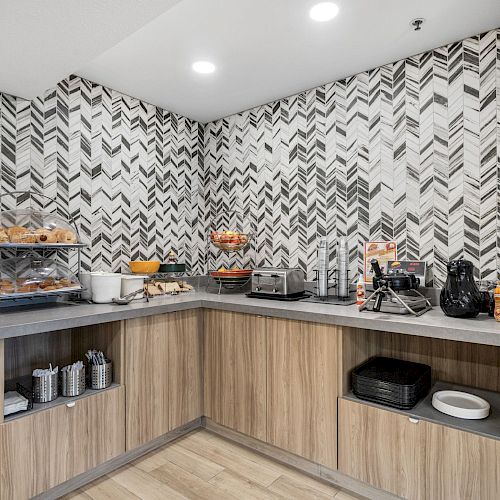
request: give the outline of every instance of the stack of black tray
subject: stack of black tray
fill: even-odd
[[[405,410],[413,408],[421,398],[427,395],[431,387],[431,367],[427,365],[385,357],[374,357],[353,370],[352,375],[352,391],[359,398],[400,409]]]

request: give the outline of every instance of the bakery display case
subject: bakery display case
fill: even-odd
[[[78,279],[81,266],[81,249],[86,246],[81,240],[73,220],[67,219],[59,214],[44,209],[48,206],[57,206],[56,201],[42,194],[26,191],[0,193],[0,207],[9,209],[0,211],[0,307],[38,303],[53,302],[59,296],[77,298],[82,288]],[[77,259],[61,258],[64,252],[77,251]],[[76,269],[72,270],[59,261],[74,262]],[[9,208],[22,203],[29,206],[20,208]]]
[[[14,257],[0,260],[0,298],[17,298],[39,296],[64,293],[73,293],[82,289],[78,279],[68,268],[54,260],[45,258],[35,252],[31,252],[18,257]]]
[[[15,209],[0,212],[0,247],[8,248],[29,247],[47,247],[76,246],[81,245],[77,231],[71,224],[58,215],[40,210],[30,209]]]

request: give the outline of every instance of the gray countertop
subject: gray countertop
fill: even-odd
[[[195,291],[182,295],[152,298],[149,303],[141,300],[126,306],[110,304],[100,305],[96,304],[60,305],[0,312],[0,339],[14,337],[95,324],[202,307],[322,323],[461,341],[500,346],[500,324],[483,313],[475,319],[464,320],[445,317],[438,306],[418,318],[407,315],[396,315],[384,313],[359,312],[356,306],[341,306],[303,302],[287,302],[249,298],[242,294],[230,294],[218,295],[201,291]]]

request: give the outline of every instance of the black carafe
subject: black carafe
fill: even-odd
[[[446,282],[440,294],[440,305],[445,315],[452,317],[473,318],[477,316],[481,309],[482,297],[473,275],[473,265],[470,261],[459,259],[460,260],[450,261],[447,266],[448,273]]]

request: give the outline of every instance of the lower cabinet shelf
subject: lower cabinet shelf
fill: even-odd
[[[124,452],[125,446],[124,412],[125,408],[125,389],[121,386],[116,386],[104,391],[86,392],[81,398],[72,400],[70,404],[59,404],[41,411],[29,412],[22,418],[13,419],[0,425],[0,499],[5,500],[22,500],[39,494]]]
[[[500,440],[500,393],[492,391],[485,390],[444,382],[437,381],[433,386],[429,394],[410,410],[399,410],[383,405],[363,400],[350,393],[344,397],[344,399],[363,404],[372,406],[379,409],[396,413],[416,419],[447,426],[459,430],[472,433],[489,438]],[[467,392],[478,396],[489,402],[491,409],[489,417],[485,419],[477,420],[470,420],[453,417],[438,411],[432,405],[432,395],[436,392],[443,390],[450,390]]]
[[[76,401],[97,395],[104,392],[118,388],[121,385],[117,383],[112,383],[108,388],[99,390],[87,389],[81,396],[69,397],[60,396],[56,399],[47,403],[33,403],[33,409],[12,414],[4,417],[4,423],[9,422],[32,415],[36,413],[45,411],[58,406],[69,405],[73,405]],[[6,382],[7,387],[8,382]]]

